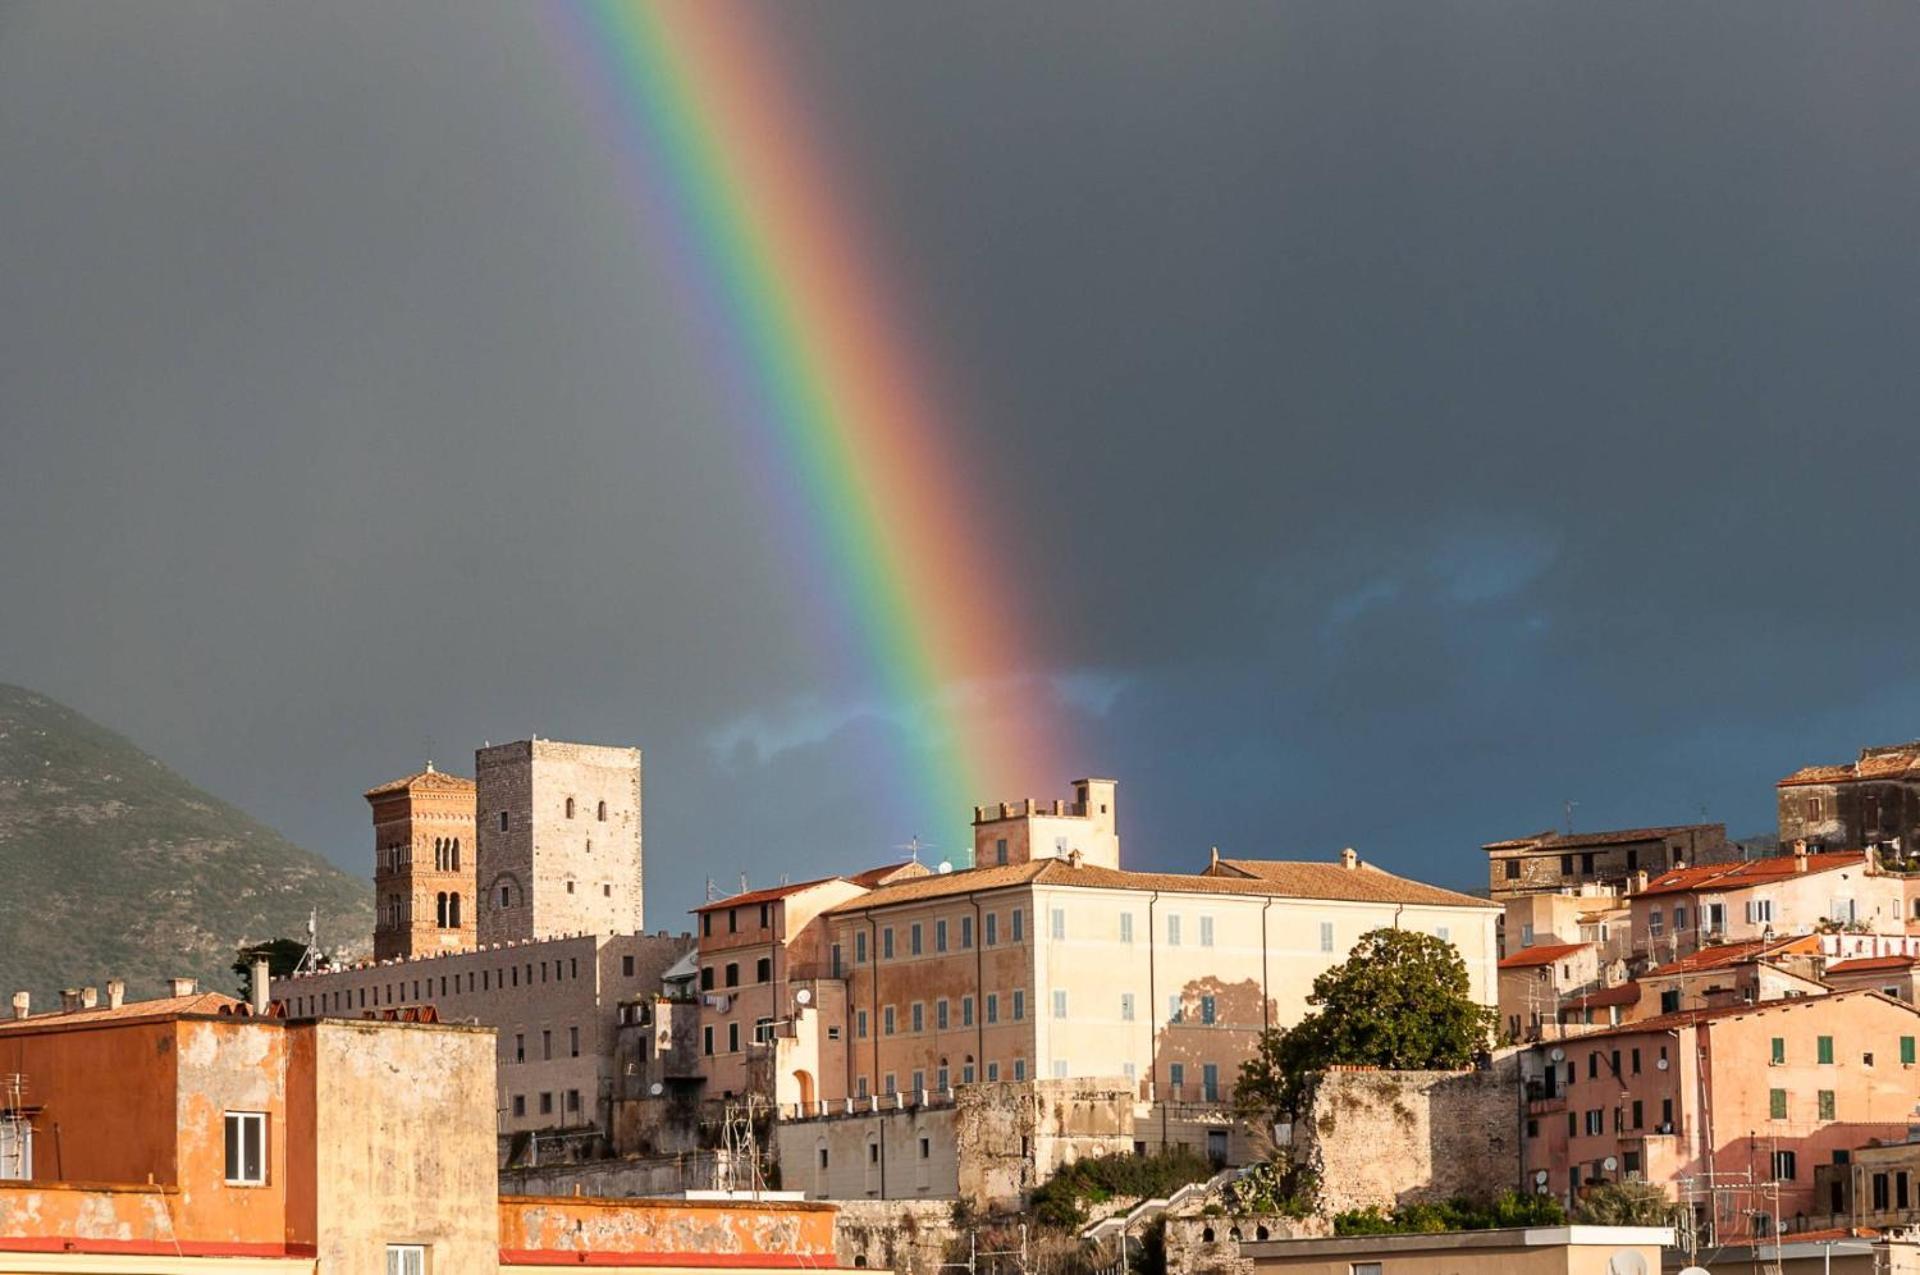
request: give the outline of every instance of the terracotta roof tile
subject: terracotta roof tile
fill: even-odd
[[[1713,1021],[1747,1015],[1788,1011],[1841,998],[1870,997],[1918,1014],[1914,1007],[1867,988],[1833,992],[1823,996],[1793,997],[1707,1009],[1685,1010],[1644,1019],[1581,1035],[1577,1038],[1582,1043],[1596,1038],[1672,1030],[1693,1025],[1703,1021]]]
[[[1890,955],[1855,959],[1828,965],[1825,970],[1826,975],[1836,975],[1910,969],[1920,963],[1920,957],[1901,955]]]
[[[918,861],[907,861],[881,865],[853,875],[847,879],[869,889],[898,880],[913,879],[930,875],[932,871]]]
[[[1860,781],[1920,778],[1920,740],[1905,744],[1864,749],[1856,762],[1834,765],[1819,765],[1804,767],[1776,782],[1777,787],[1813,784],[1830,784]]]
[[[1602,1008],[1637,1004],[1641,998],[1641,988],[1638,982],[1630,981],[1624,983],[1591,991],[1573,993],[1563,996],[1561,1000],[1562,1007],[1569,1008],[1581,1007]]]
[[[1801,874],[1802,870],[1797,860],[1804,858],[1804,872],[1810,874],[1844,869],[1864,864],[1866,856],[1858,852],[1832,852],[1800,856],[1786,854],[1732,863],[1694,866],[1670,871],[1652,879],[1644,890],[1636,892],[1635,897],[1714,890],[1731,890],[1766,884]]]
[[[754,905],[778,900],[824,884],[845,879],[840,877],[827,877],[753,890],[709,902],[690,910],[695,914],[740,906]]]
[[[1364,864],[1350,870],[1338,864],[1224,859],[1220,861],[1248,874],[1243,876],[1131,872],[1082,863],[1078,868],[1062,860],[1050,858],[1019,864],[968,869],[890,884],[828,910],[837,914],[1024,884],[1203,894],[1240,895],[1498,909],[1499,905],[1483,899],[1415,882]]]
[[[127,1002],[116,1008],[101,1006],[68,1012],[56,1011],[33,1015],[25,1019],[0,1019],[0,1032],[71,1025],[169,1018],[198,1015],[213,1016],[231,1012],[243,1003],[234,998],[218,993],[206,992],[182,997],[166,997],[142,1001]]]
[[[1782,939],[1744,941],[1704,947],[1648,972],[1647,977],[1685,974],[1737,964],[1768,954],[1794,949],[1817,950],[1817,941],[1813,936],[1796,936]]]
[[[1594,946],[1588,943],[1542,945],[1526,948],[1498,962],[1498,969],[1528,968],[1552,964],[1563,958]]]
[[[362,796],[368,799],[414,789],[446,791],[475,790],[475,780],[438,771],[430,767],[423,771],[381,784],[367,790]]]

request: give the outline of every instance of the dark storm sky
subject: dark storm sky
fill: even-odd
[[[1557,824],[1569,799],[1583,828],[1717,818],[1738,835],[1771,827],[1771,780],[1793,766],[1920,734],[1913,658],[1920,225],[1920,12],[1910,4],[918,5],[841,3],[763,8],[873,254],[960,411],[955,445],[990,462],[993,482],[964,498],[1022,551],[1008,568],[1039,628],[1030,666],[1079,753],[1063,766],[1117,776],[1129,863],[1195,866],[1211,844],[1242,855],[1328,855],[1349,843],[1380,864],[1456,884],[1480,879],[1479,841]],[[479,742],[540,735],[639,744],[648,754],[649,921],[676,926],[707,875],[758,881],[866,866],[914,831],[957,846],[965,812],[927,829],[884,759],[910,744],[801,632],[805,602],[725,396],[709,386],[659,251],[540,9],[523,5],[166,3],[0,7],[0,671],[121,729],[196,780],[359,872],[369,863],[362,788],[434,758],[462,770]],[[1007,777],[1003,796],[1064,794],[1066,773]]]

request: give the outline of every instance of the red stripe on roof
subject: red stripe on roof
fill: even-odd
[[[318,1256],[317,1246],[309,1244],[229,1243],[194,1241],[157,1241],[57,1236],[0,1236],[0,1251],[61,1253],[65,1252],[101,1255],[277,1258],[310,1259]]]
[[[502,1266],[585,1267],[679,1267],[725,1269],[790,1269],[843,1270],[854,1269],[840,1266],[835,1259],[796,1253],[764,1254],[720,1253],[648,1253],[507,1249],[502,1248],[499,1255]]]

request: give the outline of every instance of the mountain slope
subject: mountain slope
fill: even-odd
[[[156,995],[166,976],[195,975],[206,988],[231,992],[233,949],[242,942],[303,934],[310,907],[318,909],[328,945],[349,938],[364,947],[372,926],[371,887],[186,781],[124,738],[45,696],[0,683],[0,1015],[14,990],[31,990],[37,1011],[57,1002],[58,989],[127,979],[130,998]]]

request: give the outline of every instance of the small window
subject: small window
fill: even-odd
[[[385,1275],[427,1275],[426,1254],[425,1245],[387,1245]]]
[[[498,818],[499,826],[499,830],[503,832],[508,831],[509,827],[509,812],[502,810],[499,814]]]
[[[607,819],[607,803],[603,800],[598,803],[597,808],[597,820],[604,823]]]
[[[1333,952],[1335,948],[1334,923],[1327,921],[1322,921],[1319,926],[1320,948],[1321,952]]]
[[[1833,1037],[1824,1035],[1817,1037],[1817,1063],[1830,1066],[1834,1061],[1834,1048]]]
[[[1770,1111],[1770,1119],[1783,1120],[1787,1118],[1788,1099],[1786,1090],[1782,1088],[1774,1088],[1769,1090]]]
[[[565,817],[570,820],[574,818],[576,813],[576,806],[575,799],[570,796],[565,799]]]
[[[225,1114],[225,1182],[230,1185],[258,1186],[266,1184],[267,1114],[252,1112],[230,1112]]]

